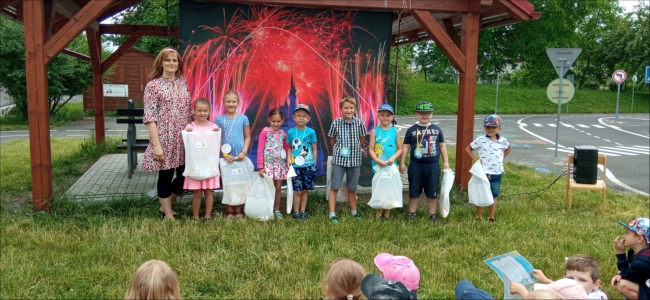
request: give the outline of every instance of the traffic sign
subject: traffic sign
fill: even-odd
[[[568,103],[573,97],[575,93],[575,89],[573,83],[568,80],[562,80],[562,99],[561,104]],[[557,104],[559,99],[559,93],[560,79],[556,79],[550,83],[547,88],[547,96],[553,103]]]
[[[625,71],[623,70],[616,70],[612,75],[612,80],[618,84],[619,84],[623,82],[627,79],[627,75]]]
[[[650,66],[647,66],[646,68],[645,79],[645,83],[650,83]]]
[[[582,50],[581,48],[547,48],[546,51],[559,77],[563,77],[571,66],[575,61],[580,54]]]
[[[637,81],[637,76],[636,75],[637,74],[633,75],[632,80],[635,84]]]

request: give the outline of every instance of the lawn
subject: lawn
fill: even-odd
[[[574,193],[573,209],[568,211],[564,200],[565,180],[560,180],[537,199],[534,194],[512,195],[540,190],[550,184],[558,176],[533,171],[529,168],[507,162],[496,224],[474,222],[474,207],[467,204],[467,197],[452,190],[450,215],[438,224],[426,222],[426,208],[420,208],[417,220],[408,222],[404,208],[395,210],[388,222],[383,223],[372,219],[373,210],[363,203],[359,206],[364,218],[360,223],[349,217],[343,205],[339,205],[340,224],[334,227],[326,218],[326,204],[322,194],[312,193],[307,210],[310,217],[306,222],[295,222],[291,218],[261,222],[252,219],[226,220],[220,218],[204,223],[190,221],[188,204],[177,204],[174,208],[187,216],[176,222],[161,222],[157,217],[157,202],[144,198],[121,198],[101,203],[75,202],[58,196],[52,203],[52,213],[48,215],[33,214],[28,210],[2,209],[1,214],[0,298],[123,298],[131,275],[142,262],[153,258],[167,261],[179,276],[182,298],[225,298],[238,299],[281,298],[321,298],[326,295],[319,284],[326,266],[340,256],[356,260],[369,272],[378,272],[372,261],[378,253],[387,252],[412,258],[421,271],[419,298],[453,298],[455,283],[467,278],[499,299],[503,294],[502,284],[498,277],[482,260],[516,249],[537,268],[542,269],[549,278],[556,279],[563,275],[564,257],[580,253],[592,255],[600,262],[603,290],[612,298],[620,298],[607,284],[616,271],[612,239],[624,233],[623,227],[614,222],[648,214],[648,198],[609,190],[607,213],[600,213],[600,196],[599,192],[579,191]],[[28,178],[28,151],[5,153],[17,144],[1,145],[3,190],[25,184],[14,172]],[[81,142],[53,139],[53,159],[54,173],[73,157],[82,157],[91,150]],[[21,161],[6,170],[3,165],[11,160]],[[450,149],[450,162],[454,165],[454,150]],[[4,176],[15,178],[5,185]],[[56,183],[62,189],[71,182]]]
[[[87,116],[92,116],[92,113],[86,113],[83,109],[83,103],[68,103],[53,117],[50,118],[50,127],[55,128],[63,126],[80,120]],[[0,131],[11,130],[29,130],[28,119],[14,113],[10,113],[0,117]]]
[[[407,95],[406,99],[398,99],[398,114],[413,114],[415,105],[420,101],[425,100],[431,101],[434,105],[436,114],[458,114],[458,85],[452,84],[444,84],[426,83],[419,80],[408,83]],[[545,88],[534,88],[514,87],[507,85],[499,85],[498,114],[557,114],[557,104],[552,103],[547,97]],[[616,91],[581,89],[576,91],[574,97],[569,103],[569,113],[616,113]],[[494,113],[496,98],[496,85],[476,84],[476,98],[475,113],[480,115]],[[650,113],[650,95],[647,89],[643,90],[636,89],[634,97],[634,113]],[[630,113],[632,96],[631,91],[621,92],[619,107],[619,113]],[[566,113],[566,105],[562,106],[562,114]]]

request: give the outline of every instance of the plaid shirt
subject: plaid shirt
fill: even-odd
[[[328,134],[329,137],[335,137],[336,139],[333,150],[333,159],[332,163],[345,167],[353,167],[360,166],[362,162],[362,154],[360,142],[360,137],[368,135],[364,124],[360,119],[353,117],[347,124],[342,116],[332,122],[330,130]],[[343,157],[340,153],[341,147],[348,147],[349,151],[349,157]]]

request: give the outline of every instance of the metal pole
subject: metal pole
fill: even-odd
[[[562,96],[563,76],[560,76],[559,86],[558,97],[558,111],[556,125],[556,129],[555,150],[555,157],[557,157],[558,151],[559,130],[560,126],[560,116],[561,112]],[[561,63],[561,70],[560,74],[564,74],[564,67],[565,61],[568,59],[564,58],[560,58],[559,60]]]
[[[496,90],[496,95],[495,110],[495,114],[497,114],[498,102],[498,96],[499,80],[500,74],[501,73],[497,72]]]
[[[620,95],[620,89],[621,83],[618,83],[617,86],[617,96],[616,109],[615,122],[617,122],[618,118],[619,105]]]
[[[633,84],[632,98],[631,107],[631,113],[633,113],[634,96],[634,92],[635,84],[636,81],[634,81]],[[636,79],[636,77],[634,78]]]

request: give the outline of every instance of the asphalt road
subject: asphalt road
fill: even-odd
[[[555,155],[556,115],[501,115],[503,123],[501,134],[509,140],[513,150],[506,160],[529,166],[540,172],[554,173],[559,174],[567,170],[568,153],[573,153],[573,146],[596,146],[601,154],[607,155],[607,176],[609,187],[629,191],[646,195],[650,194],[650,119],[648,114],[620,114],[617,122],[613,115],[584,114],[586,115],[561,115],[557,158]],[[51,137],[89,137],[94,129],[94,120],[87,119],[59,128],[51,130]],[[456,115],[438,116],[434,115],[432,121],[441,127],[448,145],[456,147]],[[116,124],[114,119],[106,118],[106,136],[126,136],[126,124]],[[28,138],[28,130],[0,132],[0,145],[12,140]],[[396,116],[402,134],[417,121],[416,116]],[[483,134],[482,121],[484,116],[475,116],[474,125],[475,137]],[[148,132],[144,126],[137,125],[138,136],[148,137]]]

